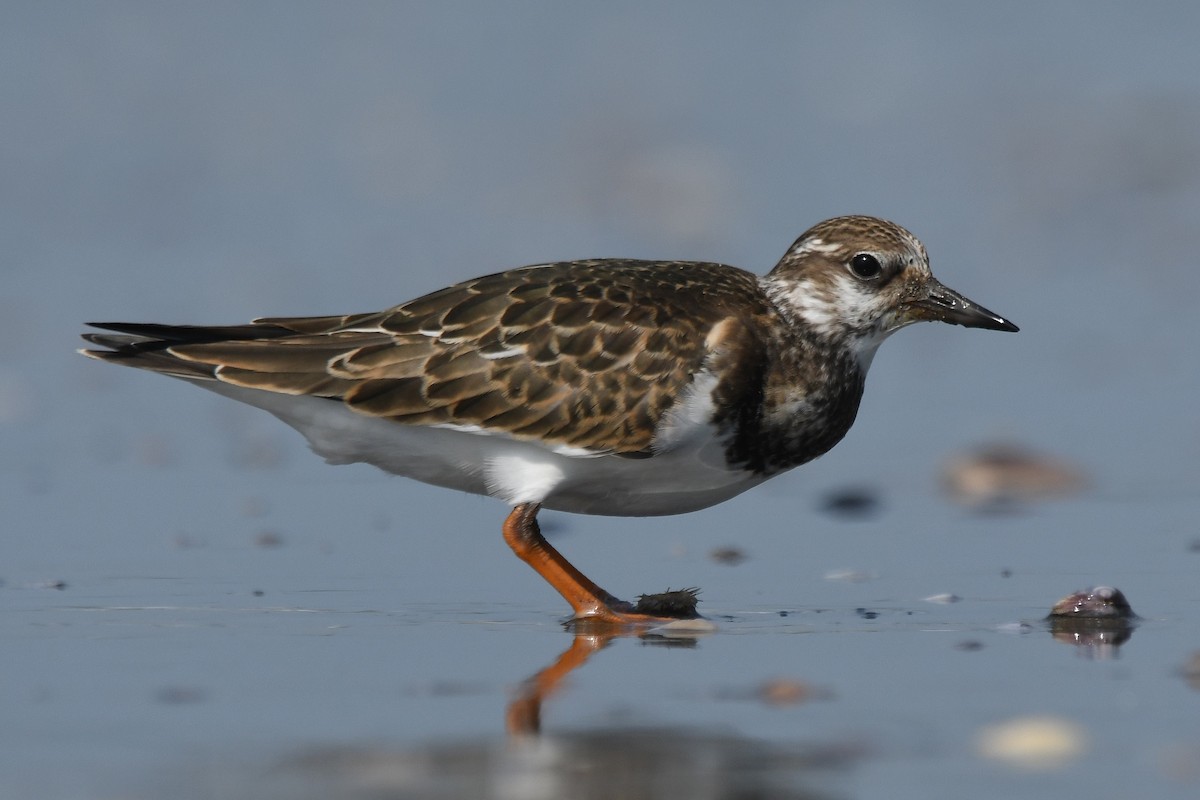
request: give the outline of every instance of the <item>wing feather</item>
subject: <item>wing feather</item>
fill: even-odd
[[[716,263],[608,261],[551,263],[463,282],[379,313],[300,318],[272,317],[241,326],[213,327],[108,324],[97,326],[123,334],[89,334],[92,343],[108,348],[88,355],[183,377],[212,379],[271,392],[314,395],[341,400],[360,413],[421,425],[453,425],[503,431],[517,438],[539,438],[563,446],[634,455],[648,454],[656,425],[712,354],[707,339],[715,327],[730,319],[755,329],[771,311],[752,274]]]

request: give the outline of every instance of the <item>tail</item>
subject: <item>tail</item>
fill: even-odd
[[[87,324],[91,327],[116,333],[82,333],[83,340],[104,349],[82,349],[77,351],[89,358],[152,371],[181,378],[208,380],[214,379],[214,365],[183,359],[171,351],[174,346],[217,343],[234,340],[262,340],[294,335],[294,330],[276,325],[257,323],[232,326],[195,326],[146,323],[95,322]]]

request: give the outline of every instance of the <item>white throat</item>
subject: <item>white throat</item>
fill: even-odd
[[[818,284],[812,280],[784,281],[767,276],[761,279],[762,288],[787,317],[798,321],[822,337],[843,343],[851,352],[865,375],[880,344],[896,329],[880,324],[881,316],[878,297],[865,291],[848,276],[838,276],[832,284]]]

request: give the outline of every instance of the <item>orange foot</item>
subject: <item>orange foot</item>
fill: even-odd
[[[504,538],[516,555],[528,564],[564,597],[575,612],[570,624],[578,631],[581,627],[589,630],[608,627],[640,627],[662,624],[682,619],[696,619],[700,617],[696,610],[698,589],[687,589],[640,596],[636,605],[620,600],[590,580],[545,540],[537,523],[538,504],[528,503],[516,506],[503,524]]]

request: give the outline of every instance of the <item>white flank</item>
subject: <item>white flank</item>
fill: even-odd
[[[604,453],[579,447],[562,444],[546,443],[539,446],[553,453],[573,458],[597,458],[606,454]],[[493,438],[501,434],[478,425],[471,424],[439,423],[427,427]]]
[[[676,403],[665,415],[652,446],[656,452],[667,451],[686,446],[689,440],[694,440],[699,431],[705,439],[711,437],[708,432],[714,409],[712,394],[718,382],[717,376],[707,369],[696,374],[691,385],[687,387]]]
[[[542,503],[562,481],[564,477],[563,470],[553,462],[553,454],[548,453],[539,459],[535,454],[506,454],[489,457],[484,467],[484,478],[487,484],[488,494],[514,506],[524,503]]]
[[[682,513],[712,506],[761,483],[762,478],[727,466],[723,446],[710,422],[713,376],[703,373],[668,417],[655,441],[653,457],[633,458],[564,446],[517,440],[502,433],[469,426],[414,426],[357,413],[343,403],[305,395],[289,395],[246,388],[209,380],[189,380],[193,384],[268,411],[303,434],[315,452],[331,463],[369,463],[385,471],[440,486],[498,498],[508,503],[540,502],[547,508],[581,513],[620,516],[644,516]]]

